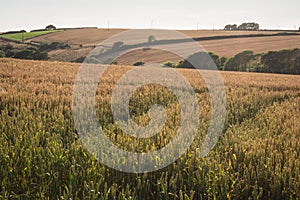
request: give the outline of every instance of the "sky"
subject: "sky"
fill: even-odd
[[[300,28],[300,0],[287,0],[283,1],[275,0],[217,0],[211,0],[207,1],[197,0],[125,0],[111,0],[107,1],[99,0],[46,0],[28,0],[24,1],[5,1],[1,3],[0,22],[0,32],[16,30],[29,30],[45,28],[47,25],[52,24],[59,28],[81,27],[85,27],[89,26],[103,28],[137,28],[172,29],[223,29],[226,24],[240,24],[244,22],[255,22],[259,23],[262,29],[290,29],[292,30]]]

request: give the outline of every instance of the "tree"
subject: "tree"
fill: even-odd
[[[213,69],[217,66],[218,68],[218,64],[220,64],[219,60],[219,56],[214,54],[215,53],[199,52],[190,56],[183,61],[179,63],[178,67],[183,68],[190,68],[205,69],[209,70]]]
[[[232,24],[234,25],[229,24],[225,26],[224,30],[236,30],[237,28],[237,24]]]
[[[26,50],[21,50],[14,53],[13,58],[23,59],[36,60],[48,60],[48,54],[45,52],[41,52],[37,50],[24,49]]]
[[[224,70],[225,62],[226,64],[227,58],[223,56],[220,58],[219,59],[219,65],[217,65],[218,69],[220,70]]]
[[[233,24],[231,27],[231,30],[237,30],[237,24]]]
[[[151,43],[156,41],[156,38],[152,35],[151,34],[148,38],[148,43]]]
[[[40,51],[46,51],[59,49],[63,49],[70,48],[70,47],[67,43],[59,42],[53,42],[50,44],[45,44],[45,43],[40,45],[39,48]]]
[[[48,27],[47,25],[45,29],[48,30],[56,30],[56,27],[53,25],[48,25]]]
[[[237,29],[242,30],[258,30],[259,28],[259,24],[254,22],[250,22],[246,23],[242,23],[241,25],[239,25]]]
[[[225,57],[221,57],[221,58],[217,55],[211,52],[209,52],[209,54],[213,61],[217,67],[219,69],[223,69],[223,65],[224,65],[227,59]]]
[[[265,72],[274,73],[295,74],[300,74],[300,49],[294,49],[292,50],[271,51],[270,51],[262,56],[261,62],[264,66],[264,70]]]
[[[231,30],[231,25],[229,24],[225,26],[224,29],[225,30]]]
[[[224,70],[235,71],[245,71],[243,72],[249,71],[249,69],[251,66],[251,62],[255,59],[255,55],[254,55],[253,51],[244,51],[240,53],[239,53],[232,58],[229,59],[224,68]]]

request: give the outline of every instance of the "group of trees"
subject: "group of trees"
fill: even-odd
[[[69,48],[71,47],[68,44],[60,42],[53,42],[49,44],[42,44],[36,47],[35,46],[31,46],[20,48],[16,48],[9,44],[7,45],[0,46],[0,58],[6,57],[11,58],[25,59],[36,60],[47,60],[49,59],[48,54],[47,52],[53,50]]]
[[[241,25],[237,26],[237,24],[229,24],[224,27],[224,30],[259,30],[259,24],[254,22],[248,22],[246,23],[242,23]]]
[[[39,50],[42,51],[48,51],[60,49],[66,49],[71,47],[66,43],[60,42],[53,42],[49,44],[45,43],[44,43],[39,46]]]
[[[212,69],[212,66],[216,66],[219,69],[223,69],[223,67],[227,59],[224,57],[220,57],[217,55],[211,52],[207,53],[208,52],[199,52],[190,56],[186,59],[180,62],[179,63],[176,67],[183,68],[193,68],[195,67],[201,69]],[[170,64],[167,65],[171,66]]]
[[[202,52],[196,53],[190,56],[177,64],[170,62],[165,63],[164,65],[169,67],[186,68],[212,69],[212,66],[216,66],[220,70],[231,71],[254,72],[274,73],[291,74],[300,74],[300,49],[292,49],[290,50],[270,51],[266,53],[256,54],[252,51],[244,51],[235,55],[231,58],[220,57],[213,53]]]
[[[238,27],[237,24],[229,24],[225,26],[224,29],[225,30],[237,30]]]
[[[294,49],[290,50],[270,51],[268,53],[256,54],[252,51],[245,51],[240,53],[229,59],[224,67],[224,70],[242,71],[259,72],[275,73],[290,74],[300,74],[300,49]]]
[[[46,52],[41,51],[37,48],[33,47],[30,47],[22,49],[16,49],[11,45],[6,45],[4,46],[0,46],[0,59],[1,57],[16,58],[21,59],[40,60],[48,60],[48,53]]]

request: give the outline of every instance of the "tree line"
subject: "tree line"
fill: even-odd
[[[260,27],[258,23],[252,22],[245,22],[247,23],[242,23],[242,24],[238,26],[237,24],[227,24],[224,28],[224,30],[259,30],[259,26]]]
[[[213,53],[202,52],[196,53],[190,56],[186,59],[182,61],[177,64],[170,62],[165,63],[165,65],[170,67],[187,68],[211,69],[211,66],[215,65],[219,70],[230,71],[253,72],[273,73],[290,74],[300,74],[300,49],[296,48],[295,49],[275,51],[270,51],[266,53],[260,53],[256,54],[251,50],[241,52],[230,58],[221,57]],[[209,55],[211,59],[207,59]]]

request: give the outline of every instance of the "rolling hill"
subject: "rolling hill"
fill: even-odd
[[[244,50],[251,50],[257,53],[273,50],[288,49],[300,47],[300,36],[295,33],[288,35],[282,35],[283,31],[236,31],[214,30],[180,30],[180,32],[188,36],[199,40],[199,44],[203,46],[207,51],[216,53],[220,56],[230,57]],[[70,49],[56,50],[48,53],[52,60],[67,61],[73,61],[77,58],[85,56],[96,46],[106,39],[128,29],[101,29],[91,28],[89,29],[73,29],[41,36],[31,40],[32,42],[43,43],[50,43],[54,41],[58,41],[68,43],[71,47]],[[145,60],[150,60],[153,62],[170,61],[177,62],[181,59],[167,52],[163,52],[155,50],[148,51],[146,52],[142,50],[137,50],[133,53],[131,53],[127,60],[126,58],[120,58],[120,63],[123,64],[131,65],[135,62]],[[183,42],[182,47],[183,49],[185,45]],[[133,45],[134,41],[130,41]],[[160,37],[155,39],[160,40]]]

